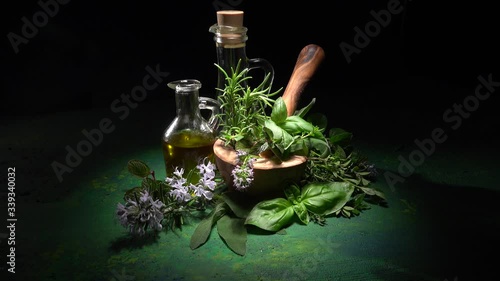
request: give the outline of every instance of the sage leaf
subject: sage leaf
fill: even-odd
[[[213,227],[216,222],[224,215],[227,210],[227,205],[223,202],[218,204],[217,204],[210,214],[206,218],[202,219],[195,229],[191,237],[190,242],[190,248],[194,250],[205,243],[208,239],[211,233]]]
[[[237,217],[242,218],[246,218],[256,203],[249,199],[244,193],[240,192],[233,191],[229,191],[221,194],[222,199],[226,202],[228,206]]]
[[[302,192],[302,202],[308,210],[318,215],[326,216],[340,210],[347,202],[350,198],[354,190],[354,185],[344,182],[328,182],[324,183],[310,183],[303,187]]]
[[[259,202],[251,211],[245,221],[245,225],[253,225],[265,230],[271,231],[275,232],[278,231],[290,223],[292,219],[294,214],[293,205],[287,200],[283,198],[277,198],[275,199],[267,200]]]
[[[134,175],[142,178],[146,177],[151,174],[151,171],[148,165],[144,162],[140,160],[132,159],[134,160],[129,160],[128,163],[127,167],[129,172]]]
[[[241,256],[245,255],[246,251],[247,233],[246,228],[244,224],[245,220],[240,218],[234,218],[227,215],[223,215],[217,222],[217,229],[218,233],[223,240],[230,249]]]

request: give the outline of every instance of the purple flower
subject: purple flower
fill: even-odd
[[[205,161],[203,161],[203,162],[197,165],[200,175],[201,175],[205,178],[209,179],[213,179],[215,176],[216,165],[209,161],[205,164]]]
[[[251,158],[244,160],[242,164],[240,158],[240,164],[236,165],[234,169],[232,170],[231,174],[233,179],[233,183],[235,187],[235,189],[239,191],[243,191],[250,187],[250,186],[254,179],[254,177],[253,162],[257,159]]]
[[[210,200],[213,198],[213,194],[210,190],[206,190],[202,185],[192,185],[191,184],[190,189],[194,191],[195,195],[200,198],[204,198]]]
[[[173,187],[171,191],[170,190],[170,195],[174,197],[178,202],[186,202],[190,200],[191,200],[192,197],[187,186],[181,185],[177,185],[175,186],[171,186]]]
[[[172,177],[167,177],[165,181],[172,187],[170,194],[172,196],[180,203],[189,201],[193,199],[203,198],[212,201],[213,195],[212,191],[216,188],[216,183],[214,179],[216,175],[215,170],[216,170],[216,166],[205,158],[196,166],[200,176],[200,179],[196,185],[188,183],[186,179],[182,177],[184,172],[183,168],[176,168]]]
[[[173,173],[173,176],[171,177],[166,177],[165,182],[170,185],[174,188],[181,188],[187,181],[187,179],[183,178],[184,169],[176,167]]]
[[[217,167],[213,163],[209,161],[205,164],[204,161],[203,162],[197,165],[201,178],[198,184],[200,186],[205,187],[212,191],[216,188],[216,183],[214,179],[216,175],[215,171]]]
[[[132,234],[144,235],[146,230],[150,228],[154,230],[162,230],[163,211],[162,210],[165,205],[159,200],[155,200],[149,195],[148,191],[142,191],[137,201],[128,198],[125,205],[118,203],[116,211],[116,214],[122,226],[127,227]]]

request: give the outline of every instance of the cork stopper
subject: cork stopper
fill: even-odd
[[[242,27],[243,25],[243,18],[244,12],[239,10],[220,10],[222,11],[217,11],[217,24],[221,26],[225,26]]]

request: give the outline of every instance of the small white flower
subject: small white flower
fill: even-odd
[[[213,195],[211,191],[207,190],[201,185],[192,185],[191,187],[196,195],[198,197],[202,197],[207,199],[210,200],[212,199]]]
[[[209,161],[205,164],[204,162],[206,161],[203,161],[203,162],[197,165],[197,167],[199,171],[200,174],[206,176],[211,177],[215,177],[215,175],[216,165]]]
[[[176,167],[174,172],[173,174],[179,178],[182,178],[184,171],[184,169],[182,168]]]
[[[183,185],[179,185],[181,186],[176,186],[170,191],[170,195],[177,199],[179,203],[180,202],[186,202],[190,200],[191,200],[192,197],[190,193],[189,192],[187,187]]]

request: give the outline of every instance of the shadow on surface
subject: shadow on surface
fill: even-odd
[[[406,205],[407,210],[413,210],[417,230],[415,243],[421,247],[419,251],[424,257],[415,260],[425,261],[422,266],[415,265],[423,270],[429,269],[438,276],[443,276],[442,280],[456,276],[461,280],[492,280],[492,276],[497,276],[496,270],[497,264],[493,258],[500,248],[498,236],[500,229],[500,209],[498,205],[500,198],[500,191],[476,187],[441,184],[429,181],[418,174],[415,174],[405,179],[404,183],[396,187],[389,200],[395,200],[399,199],[401,204]],[[396,171],[388,171],[396,174]],[[399,198],[391,197],[395,195]]]
[[[112,252],[117,253],[125,249],[140,249],[146,246],[152,245],[153,244],[158,243],[159,237],[159,233],[153,232],[148,232],[142,237],[138,237],[130,235],[125,236],[117,238],[110,243],[109,250]]]

